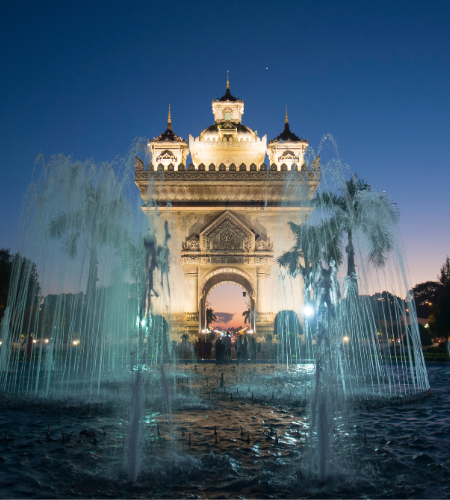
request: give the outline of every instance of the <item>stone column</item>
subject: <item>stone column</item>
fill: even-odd
[[[187,327],[190,341],[198,337],[199,323],[199,311],[198,288],[198,268],[186,275],[187,279],[188,277],[189,286],[186,290],[186,293],[189,297],[189,304],[190,306],[187,312]]]
[[[270,273],[270,269],[258,268],[256,273],[257,277],[257,290],[256,313],[256,332],[258,340],[264,341],[267,334],[273,334],[273,327],[268,319],[268,302],[269,291],[268,289]]]

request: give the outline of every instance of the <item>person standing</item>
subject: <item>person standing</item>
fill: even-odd
[[[237,334],[235,343],[236,351],[236,358],[239,360],[242,354],[242,339],[240,335],[238,335]]]
[[[212,345],[211,340],[209,339],[207,339],[205,345],[205,358],[208,359],[209,359],[211,355]]]
[[[225,354],[225,358],[228,359],[226,360],[231,359],[231,337],[229,332],[228,331],[226,335],[223,339],[224,348]]]
[[[248,358],[248,339],[246,335],[244,337],[243,343],[243,347],[242,352],[243,350],[242,356],[244,360],[247,360]]]

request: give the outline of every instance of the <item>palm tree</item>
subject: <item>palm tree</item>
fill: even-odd
[[[216,315],[214,315],[214,312],[212,308],[207,308],[206,311],[206,322],[208,329],[210,324],[215,322],[218,319]]]
[[[357,231],[361,231],[366,238],[369,245],[369,260],[377,267],[384,267],[386,260],[386,255],[393,247],[393,235],[392,228],[398,221],[398,211],[395,205],[384,192],[380,194],[374,191],[369,184],[360,179],[354,174],[350,180],[344,182],[340,196],[330,192],[319,193],[313,203],[314,205],[332,213],[330,224],[339,235],[346,238],[347,242],[345,249],[347,256],[347,275],[355,282],[356,273],[354,241],[354,236]]]
[[[117,219],[124,211],[123,203],[121,198],[110,200],[106,191],[100,187],[95,187],[88,183],[84,186],[84,199],[79,209],[69,213],[64,212],[52,219],[49,224],[48,233],[52,239],[58,239],[62,241],[64,251],[73,259],[77,256],[79,239],[83,238],[90,254],[87,288],[87,294],[94,294],[98,277],[98,248],[103,245],[111,245],[118,247],[125,241],[125,230],[117,223]]]
[[[120,196],[115,199],[111,199],[108,192],[101,187],[95,187],[88,181],[83,187],[83,198],[79,208],[68,213],[63,212],[51,220],[48,229],[48,233],[51,238],[61,240],[63,244],[63,249],[73,260],[77,256],[80,239],[84,241],[89,253],[89,266],[86,293],[86,311],[84,315],[84,322],[83,329],[93,342],[98,340],[100,315],[98,304],[100,299],[96,286],[98,279],[98,250],[105,245],[109,245],[119,249],[125,246],[129,247],[129,240],[127,232],[119,222],[124,212],[124,205]],[[91,362],[95,365],[96,348],[85,351],[87,363]]]
[[[325,222],[319,225],[315,226],[303,224],[300,225],[290,222],[288,223],[295,238],[295,244],[292,249],[281,255],[277,260],[280,266],[286,268],[289,274],[294,276],[300,275],[304,281],[305,291],[308,291],[312,289],[314,281],[323,270],[323,263],[330,265],[339,265],[342,261],[342,255],[340,235],[334,231],[330,223]]]
[[[244,317],[244,324],[250,324],[251,311],[249,306],[249,308],[242,313],[242,314]]]

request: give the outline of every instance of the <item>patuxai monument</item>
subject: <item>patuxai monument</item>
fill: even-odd
[[[206,328],[206,305],[210,291],[224,282],[240,285],[249,298],[251,311],[251,328],[258,340],[273,332],[274,319],[280,310],[302,311],[303,295],[300,279],[288,280],[280,279],[280,271],[276,263],[277,257],[292,246],[292,234],[287,223],[291,221],[298,223],[304,222],[311,212],[309,201],[313,198],[321,178],[319,157],[308,166],[303,159],[309,143],[291,132],[286,109],[284,129],[277,137],[267,142],[267,136],[259,137],[258,133],[242,123],[244,101],[232,96],[228,80],[225,94],[212,102],[213,123],[202,130],[197,137],[189,136],[189,142],[174,133],[170,111],[166,130],[148,143],[151,160],[147,167],[139,157],[135,158],[135,180],[144,201],[143,210],[150,220],[167,221],[171,237],[168,241],[170,252],[170,271],[169,275],[170,303],[163,303],[164,292],[155,297],[153,302],[170,320],[173,339],[186,331],[192,339]],[[188,155],[192,156],[191,163],[187,164]]]

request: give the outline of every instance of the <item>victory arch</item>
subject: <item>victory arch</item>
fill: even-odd
[[[227,80],[226,94],[211,103],[214,123],[201,131],[198,137],[189,136],[189,142],[175,134],[172,128],[170,109],[166,131],[147,143],[152,160],[146,167],[140,158],[135,158],[135,180],[144,201],[143,210],[150,219],[166,220],[169,225],[170,272],[169,277],[170,299],[162,299],[168,294],[159,294],[153,303],[160,313],[169,316],[173,338],[179,340],[180,333],[188,333],[192,339],[206,327],[206,308],[209,292],[224,282],[236,284],[246,291],[250,301],[252,329],[257,338],[264,338],[266,334],[272,333],[275,316],[281,310],[300,311],[303,300],[301,283],[280,281],[276,257],[292,247],[293,241],[288,222],[305,222],[311,211],[308,200],[312,198],[320,182],[320,156],[308,167],[303,160],[309,142],[297,136],[290,129],[286,110],[284,129],[280,135],[267,143],[267,136],[259,137],[257,132],[243,124],[244,102],[233,96]],[[269,159],[269,166],[264,162],[266,153]],[[192,162],[186,165],[190,153]]]

